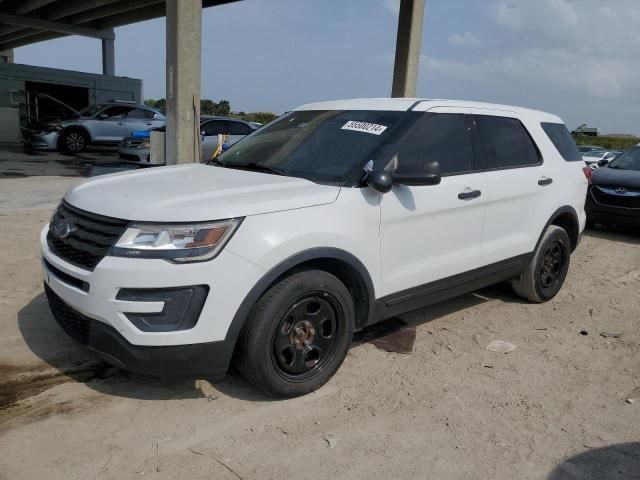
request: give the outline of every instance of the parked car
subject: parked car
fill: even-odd
[[[79,111],[75,117],[58,122],[54,122],[44,125],[40,136],[34,133],[33,137],[45,142],[50,148],[54,145],[65,153],[73,154],[80,153],[90,145],[116,145],[121,142],[124,137],[130,135],[132,131],[156,128],[165,125],[165,116],[157,110],[141,105],[133,105],[116,102],[107,104],[96,104]]]
[[[224,375],[233,357],[247,380],[270,394],[283,397],[301,395],[319,388],[336,372],[347,354],[355,329],[501,281],[510,280],[518,294],[532,302],[544,302],[554,297],[562,286],[585,223],[586,169],[567,128],[558,116],[522,108],[458,101],[399,99],[358,99],[308,104],[285,115],[232,146],[212,163],[156,168],[152,175],[140,171],[107,175],[85,182],[69,190],[40,237],[46,290],[52,312],[64,330],[108,362],[126,369],[154,374],[206,374],[210,379]]]
[[[588,166],[596,168],[603,166],[607,164],[617,156],[619,152],[610,151],[606,150],[592,150],[582,154],[582,158],[586,164]]]
[[[238,141],[259,128],[259,127],[252,123],[224,117],[204,116],[201,118],[202,162],[206,163],[212,156],[218,145],[218,134],[228,135],[225,144],[225,148],[232,145]],[[120,144],[118,150],[121,159],[134,163],[145,165],[160,165],[164,163],[155,162],[151,159],[150,150],[150,136],[137,135],[124,138]]]
[[[587,223],[591,226],[596,223],[640,226],[640,144],[624,152],[605,167],[593,172],[591,179],[586,202]]]

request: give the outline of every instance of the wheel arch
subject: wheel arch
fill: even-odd
[[[570,206],[564,206],[557,209],[551,216],[541,232],[538,240],[536,244],[536,251],[540,243],[544,234],[550,225],[555,225],[564,229],[567,233],[570,240],[572,253],[576,249],[579,242],[580,234],[580,229],[578,215],[574,208]]]
[[[267,272],[252,288],[242,302],[235,314],[227,332],[225,340],[236,341],[253,307],[260,297],[273,285],[282,278],[296,271],[309,268],[323,270],[332,274],[342,281],[352,295],[356,312],[356,328],[363,326],[367,323],[372,314],[375,297],[373,282],[368,271],[362,262],[353,255],[341,249],[326,247],[319,247],[300,252],[286,259]]]

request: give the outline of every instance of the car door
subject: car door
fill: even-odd
[[[158,126],[162,126],[154,122],[155,112],[148,110],[139,108],[135,108],[128,111],[126,115],[126,136],[130,136],[135,131],[147,131]]]
[[[437,160],[441,166],[442,176],[440,184],[429,186],[413,186],[397,185],[381,199],[381,260],[383,295],[389,295],[448,278],[479,267],[480,249],[486,199],[486,173],[476,173],[473,168],[472,134],[469,108],[431,108],[401,143],[397,153],[397,173],[412,174],[420,173],[427,162]]]
[[[211,159],[212,156],[218,145],[218,135],[222,134],[223,135],[229,133],[229,128],[227,120],[214,119],[205,122],[201,124],[202,140],[202,161],[206,162]]]
[[[533,251],[543,228],[549,217],[548,208],[553,199],[552,192],[555,188],[548,166],[544,164],[541,154],[527,129],[519,118],[512,112],[481,109],[473,109],[473,119],[477,134],[480,168],[487,172],[487,204],[483,234],[481,260],[483,266],[508,260]]]
[[[92,139],[97,142],[114,143],[119,143],[126,134],[126,113],[132,108],[124,106],[113,106],[105,108],[101,111],[92,119],[88,121],[88,128],[91,133]]]
[[[246,123],[238,121],[229,120],[228,124],[229,126],[229,139],[228,144],[231,145],[235,143],[251,133],[252,129]]]

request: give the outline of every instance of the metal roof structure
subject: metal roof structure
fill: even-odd
[[[108,40],[114,40],[113,28],[165,16],[166,8],[166,0],[0,0],[0,50],[7,50],[39,42],[71,35],[78,35]],[[238,0],[202,0],[203,8],[234,2]]]

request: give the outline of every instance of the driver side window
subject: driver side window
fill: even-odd
[[[435,114],[427,114],[427,118],[421,121],[417,128],[403,143],[398,152],[398,173],[405,174],[425,174],[424,167],[429,161],[439,161],[443,175],[470,172],[473,168],[473,161],[471,133],[466,116],[461,114],[437,113]]]
[[[103,115],[107,115],[107,119],[124,119],[126,112],[131,109],[121,106],[110,107],[105,109],[97,115],[99,116]]]

